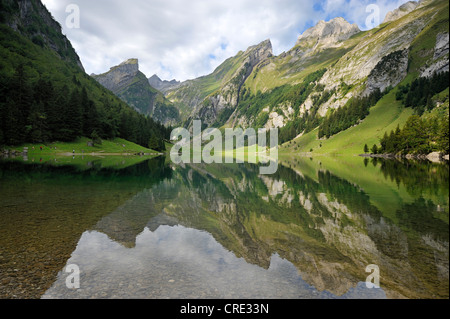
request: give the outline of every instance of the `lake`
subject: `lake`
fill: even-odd
[[[258,166],[253,164],[173,165],[168,158],[71,158],[6,159],[0,160],[0,298],[44,299],[63,298],[134,298],[297,299],[348,299],[449,298],[449,165],[425,162],[335,157],[302,158],[281,156],[277,174],[260,176]],[[371,274],[366,268],[372,264],[379,268],[380,287],[367,287],[366,282]],[[73,264],[79,271],[79,289],[70,289],[66,283],[71,283]]]

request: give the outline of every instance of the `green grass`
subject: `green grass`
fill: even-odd
[[[376,106],[371,109],[370,114],[362,123],[336,135],[326,140],[318,140],[317,135],[317,129],[296,139],[290,145],[289,141],[280,148],[280,152],[285,153],[309,153],[312,148],[312,155],[358,155],[363,153],[365,143],[371,148],[374,144],[378,145],[385,132],[389,133],[396,129],[397,125],[403,126],[409,117],[413,114],[413,110],[403,108],[400,102],[395,100],[395,94],[396,90],[392,90],[389,94],[382,98]]]
[[[188,111],[192,111],[192,108],[185,105],[180,101],[188,100],[197,97],[198,100],[202,100],[214,94],[224,85],[235,76],[235,73],[242,64],[246,56],[240,51],[236,56],[228,59],[223,63],[212,73],[208,75],[200,77],[194,80],[188,85],[169,93],[168,97],[177,107],[182,109],[182,111],[185,116],[190,114],[184,114]]]
[[[30,164],[50,165],[55,167],[68,166],[74,167],[81,171],[88,170],[94,167],[97,168],[105,168],[122,169],[136,165],[144,161],[149,160],[148,156],[72,156],[63,156],[44,154],[29,154],[28,158],[17,157],[8,160],[13,161],[18,161]]]
[[[325,62],[320,62],[305,66],[305,65],[301,67],[299,72],[288,74],[292,68],[296,68],[296,66],[291,65],[289,61],[291,57],[286,57],[285,59],[275,58],[272,59],[269,65],[259,70],[254,70],[245,83],[245,87],[253,94],[255,94],[259,91],[263,92],[288,84],[294,85],[300,83],[310,74],[324,68],[328,67],[338,59],[340,55],[338,53],[332,57],[328,57]]]
[[[76,154],[88,154],[96,153],[112,154],[134,154],[138,153],[159,154],[157,152],[122,139],[118,138],[111,140],[103,140],[101,145],[97,145],[93,147],[88,147],[87,144],[90,139],[84,137],[72,142],[58,142],[47,144],[35,144],[27,143],[18,147],[5,147],[9,150],[15,150],[19,152],[23,151],[24,147],[28,147],[29,151],[29,157],[37,155],[41,156],[44,155],[58,155],[68,153],[72,154],[74,150]],[[40,149],[41,145],[43,148],[42,152]]]

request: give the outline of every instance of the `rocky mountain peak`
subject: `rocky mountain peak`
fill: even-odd
[[[162,81],[158,75],[156,74],[155,74],[149,78],[149,81],[159,82],[163,82]]]
[[[138,59],[128,59],[117,66],[111,67],[110,71],[106,73],[99,75],[92,75],[98,82],[108,89],[115,93],[120,92],[124,88],[130,85],[139,72],[139,66]]]
[[[247,52],[255,49],[259,49],[263,48],[265,49],[272,50],[272,44],[270,40],[271,39],[267,39],[256,45],[252,46],[247,49]]]
[[[154,74],[153,76],[148,79],[151,86],[156,89],[164,93],[165,93],[169,90],[179,86],[181,82],[174,80],[168,81],[164,80],[161,80],[157,74]]]
[[[314,40],[319,41],[329,41],[336,42],[343,41],[348,39],[352,36],[360,32],[359,27],[355,24],[351,24],[341,17],[339,17],[326,22],[322,20],[318,22],[315,26],[307,30],[298,38],[297,45],[302,43],[304,41]]]
[[[129,59],[123,62],[117,66],[111,68],[109,72],[117,72],[126,74],[131,76],[135,76],[139,71],[139,63],[138,59]]]
[[[419,6],[421,2],[411,1],[409,1],[398,8],[390,12],[388,12],[383,23],[386,23],[391,22],[397,20],[413,11]]]
[[[263,55],[267,57],[273,55],[273,48],[270,39],[268,39],[262,42],[257,45],[249,47],[245,53],[247,54],[251,54],[255,52],[259,52],[259,53],[262,57]]]
[[[129,59],[125,61],[120,64],[121,66],[124,65],[138,65],[139,63],[138,59],[132,58],[130,59]]]
[[[245,53],[247,57],[247,62],[251,65],[251,69],[252,68],[262,61],[272,56],[273,56],[273,51],[272,44],[270,40],[265,40],[259,44],[254,46],[249,47]]]

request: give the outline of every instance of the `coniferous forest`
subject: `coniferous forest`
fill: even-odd
[[[441,92],[449,87],[449,72],[443,72],[434,75],[430,78],[422,77],[415,80],[410,84],[399,86],[396,97],[397,100],[402,101],[403,105],[408,108],[413,108],[418,115],[422,115],[426,110],[431,111],[434,107],[432,99],[434,95]]]
[[[318,138],[320,139],[324,137],[328,138],[345,130],[365,119],[369,115],[370,109],[384,96],[379,89],[378,89],[366,97],[354,98],[350,99],[345,106],[335,111],[323,121],[319,128]]]
[[[0,144],[12,145],[19,145],[27,142],[34,143],[46,143],[54,141],[71,142],[82,136],[92,138],[110,139],[120,137],[145,147],[160,151],[165,149],[163,139],[169,136],[170,130],[149,118],[127,109],[107,96],[102,97],[101,106],[89,98],[86,87],[82,86],[75,76],[71,79],[71,89],[66,83],[62,87],[56,88],[51,81],[40,78],[33,84],[25,74],[23,65],[19,65],[11,79],[0,78],[0,92],[4,99],[0,105]]]
[[[26,143],[72,142],[81,137],[86,137],[94,140],[120,138],[157,151],[165,150],[164,140],[169,138],[170,130],[152,119],[137,112],[86,74],[74,60],[60,48],[56,53],[46,41],[51,41],[61,47],[65,47],[62,35],[54,35],[51,28],[46,25],[40,16],[34,15],[28,27],[19,27],[18,33],[5,24],[0,24],[0,145],[17,146]],[[36,37],[30,39],[29,32],[42,34],[41,41],[33,41]],[[9,14],[13,14],[17,8],[13,7],[8,15],[2,15],[2,22],[8,21]],[[71,53],[73,49],[67,48]],[[3,10],[3,14],[9,11]]]
[[[396,131],[391,131],[390,134],[386,132],[380,141],[381,147],[374,146],[371,153],[390,154],[428,154],[432,152],[438,152],[449,153],[449,117],[447,113],[440,116],[424,116],[424,113],[433,111],[436,107],[436,103],[433,99],[434,96],[449,87],[449,72],[444,72],[433,76],[429,78],[418,78],[408,85],[399,87],[396,97],[405,107],[414,109],[415,115],[410,117],[403,128],[397,127]]]

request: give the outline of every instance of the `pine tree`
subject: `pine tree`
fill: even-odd
[[[49,137],[46,114],[44,112],[44,106],[42,102],[37,102],[35,101],[32,106],[30,112],[28,119],[29,127],[28,125],[29,131],[29,136],[28,140],[34,143],[40,143],[48,141]]]
[[[67,110],[68,100],[70,95],[70,91],[67,85],[65,85],[57,90],[58,94],[55,94],[54,101],[50,102],[47,107],[47,120],[50,131],[52,135],[52,140],[65,141],[65,136],[69,133],[65,131],[67,131],[68,123]]]
[[[75,89],[71,94],[67,105],[67,109],[65,112],[65,124],[67,125],[65,128],[66,136],[64,136],[65,140],[70,141],[74,140],[82,135],[82,115],[81,100],[81,96],[79,91]]]
[[[381,140],[380,145],[381,143],[381,149],[380,147],[379,152],[384,153],[388,152],[387,151],[387,145],[389,142],[389,138],[387,133],[386,131],[382,139]]]
[[[365,144],[364,148],[364,152],[365,154],[369,153],[369,148],[367,144]]]
[[[160,147],[160,143],[156,135],[152,134],[149,140],[148,144],[148,148],[149,148],[153,150],[158,151]]]
[[[83,135],[86,136],[90,136],[95,130],[99,135],[98,130],[99,124],[97,107],[95,103],[93,101],[89,100],[86,105],[83,116],[84,117],[83,124]]]
[[[33,92],[25,74],[24,66],[21,63],[17,68],[14,75],[11,80],[8,93],[9,101],[7,101],[4,112],[5,116],[4,123],[4,131],[6,142],[7,144],[14,145],[20,144],[26,141],[27,135],[26,124],[27,126],[27,120],[33,100]]]
[[[96,130],[94,130],[91,135],[90,137],[91,137],[93,144],[93,146],[98,145],[102,145],[102,141],[99,135]]]
[[[406,125],[402,132],[403,140],[403,150],[408,154],[420,153],[421,154],[429,153],[430,152],[427,138],[426,129],[423,121],[420,116],[416,115],[412,115],[407,121]]]
[[[372,149],[371,150],[372,154],[377,155],[378,153],[378,146],[377,145],[373,145]]]

